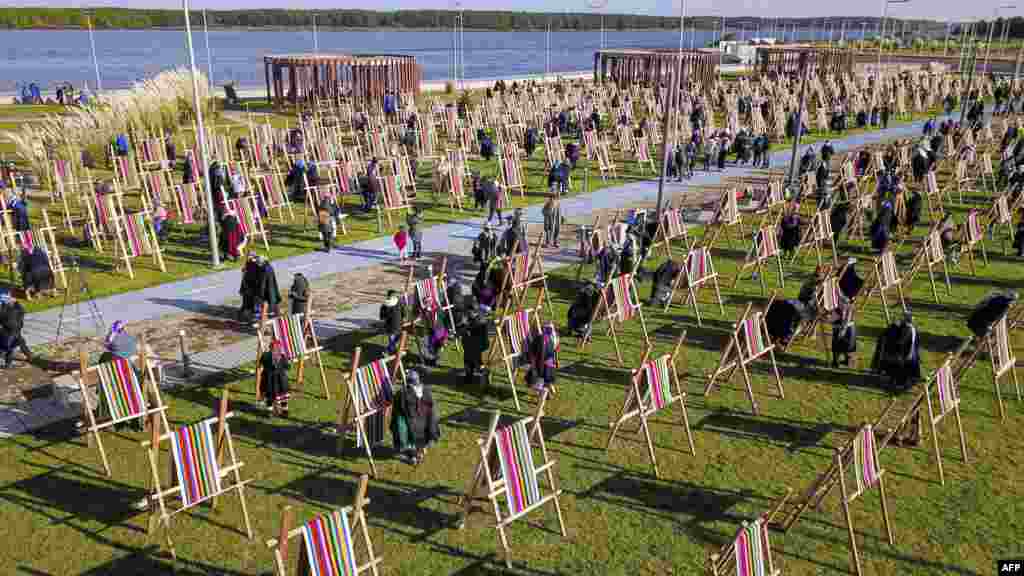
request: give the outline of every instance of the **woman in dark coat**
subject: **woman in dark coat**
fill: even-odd
[[[288,416],[289,383],[288,374],[290,363],[284,352],[283,343],[279,340],[274,340],[270,349],[264,352],[260,359],[261,371],[259,384],[261,395],[265,402],[266,408],[276,414],[284,417]]]
[[[244,233],[235,214],[231,213],[226,213],[221,221],[221,246],[222,252],[226,254],[228,259],[235,261],[239,259],[246,243],[246,238]]]
[[[894,392],[899,392],[907,389],[916,380],[921,378],[919,339],[916,328],[912,323],[912,317],[908,312],[904,318],[888,327],[879,338],[872,363],[872,367],[875,372],[887,375],[890,379],[886,387]]]
[[[260,294],[262,283],[262,268],[256,255],[252,253],[244,266],[242,280],[240,286],[239,293],[242,298],[242,303],[238,313],[238,317],[239,321],[243,321],[253,313],[260,298]]]
[[[47,254],[40,246],[35,246],[33,251],[22,250],[18,265],[26,293],[37,294],[47,290],[52,290],[54,286],[54,279]]]
[[[399,392],[395,401],[391,427],[395,449],[399,451],[401,460],[414,465],[420,463],[425,455],[427,448],[440,439],[439,413],[434,404],[431,387],[423,385],[417,371],[410,369],[406,375],[406,384]]]
[[[259,297],[262,303],[267,305],[268,315],[277,316],[281,299],[275,272],[269,260],[260,257],[262,272],[261,284]]]
[[[873,249],[880,253],[884,252],[888,246],[893,215],[892,206],[889,202],[884,202],[877,217],[872,223],[870,227],[870,235]]]
[[[555,383],[557,363],[555,343],[557,338],[553,324],[548,324],[542,327],[541,333],[533,336],[530,340],[528,349],[529,367],[526,377],[527,384],[540,394]]]
[[[798,205],[794,205],[782,218],[780,225],[780,240],[779,247],[790,257],[800,244],[801,236],[801,220]]]
[[[465,372],[465,381],[468,385],[473,383],[477,373],[481,371],[484,363],[484,354],[489,348],[489,327],[485,317],[474,308],[468,314],[467,329],[462,341],[463,347],[463,356]]]
[[[652,284],[650,300],[652,305],[664,306],[668,301],[671,295],[671,287],[682,270],[681,266],[673,260],[667,260],[655,270]]]

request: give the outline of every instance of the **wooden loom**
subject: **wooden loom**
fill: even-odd
[[[260,383],[262,372],[262,355],[270,350],[273,342],[278,341],[282,343],[285,355],[289,362],[298,361],[298,369],[295,381],[298,385],[304,382],[305,365],[307,360],[311,358],[317,363],[324,397],[329,400],[331,398],[321,354],[323,349],[318,340],[311,318],[312,306],[307,306],[307,312],[303,314],[282,315],[271,319],[266,319],[268,312],[264,309],[261,314],[262,321],[256,325],[258,340],[256,360],[256,399],[261,399]],[[267,334],[268,323],[272,333]]]
[[[723,351],[717,369],[707,376],[708,381],[704,389],[704,395],[708,396],[716,387],[719,378],[724,376],[723,381],[729,381],[736,369],[740,369],[754,415],[758,414],[758,407],[752,388],[750,376],[747,369],[747,365],[767,355],[770,360],[779,396],[784,399],[784,392],[774,353],[775,345],[770,339],[763,311],[753,311],[751,302],[733,327],[730,339]]]

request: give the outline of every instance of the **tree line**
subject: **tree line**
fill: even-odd
[[[450,30],[456,12],[448,10],[403,10],[397,11],[272,9],[268,10],[251,10],[207,11],[208,26],[219,28],[310,28],[315,14],[317,27],[367,29],[386,28],[427,29]],[[184,26],[183,11],[116,8],[0,8],[0,29],[65,29],[86,28],[90,22],[95,29],[125,29],[180,28]],[[513,12],[505,11],[464,11],[465,29],[505,31],[545,30],[549,24],[553,31],[598,30],[601,25],[601,15],[593,12],[564,13]],[[863,22],[869,31],[876,28],[878,18],[774,19],[751,17],[727,18],[728,28],[742,27],[751,31],[760,25],[764,31],[776,26],[820,27],[824,21],[837,26],[843,21],[849,30],[860,29]],[[679,18],[629,14],[604,14],[604,25],[607,30],[679,29]],[[687,21],[688,27],[695,23],[698,28],[716,30],[722,26],[718,17],[700,16]],[[906,21],[916,29],[945,30],[945,24],[930,21]],[[1011,35],[1024,35],[1024,18],[1013,18],[1011,22]],[[192,26],[202,26],[202,14],[198,11],[191,11]]]

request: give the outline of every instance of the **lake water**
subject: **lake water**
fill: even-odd
[[[87,31],[3,31],[0,35],[0,92],[14,92],[19,85],[35,82],[46,90],[63,81],[80,87],[86,82],[95,88],[95,76]],[[188,61],[184,31],[96,31],[94,35],[103,89],[124,88],[139,79],[172,67],[187,66]],[[246,87],[264,87],[263,55],[313,51],[313,36],[310,30],[274,31],[218,30],[209,32],[214,80],[218,85],[230,80]],[[464,36],[464,74],[467,79],[484,79],[542,74],[545,70],[546,32],[465,32]],[[448,77],[452,33],[436,31],[320,31],[317,35],[320,52],[371,53],[394,53],[414,55],[423,67],[425,80],[441,80]],[[592,70],[594,51],[600,48],[600,31],[550,33],[550,69],[553,73]],[[678,48],[679,31],[618,32],[605,30],[605,48]],[[192,31],[198,67],[207,68],[206,43],[201,29]],[[717,32],[698,30],[693,42],[698,47],[717,39]],[[817,30],[805,29],[798,32],[799,39],[824,38]],[[849,38],[859,36],[859,30],[847,33]],[[687,31],[686,44],[691,40]]]

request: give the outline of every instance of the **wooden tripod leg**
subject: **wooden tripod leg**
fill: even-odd
[[[758,415],[758,406],[752,389],[752,385],[750,377],[742,358],[740,358],[736,361],[741,372],[744,382],[746,388],[747,394],[752,406],[752,412],[754,415]]]
[[[840,485],[840,495],[844,517],[847,527],[851,553],[851,559],[854,565],[856,576],[862,576],[862,574],[856,542],[855,533],[852,524],[852,519],[847,500],[847,492],[845,484],[844,474],[840,459],[841,457],[837,449],[835,456],[835,462],[834,467],[838,467],[838,478]]]
[[[649,455],[654,472],[655,478],[660,478],[656,458],[653,442],[650,433],[646,415],[644,413],[642,407],[639,415],[641,423],[641,427],[643,431],[647,445]]]

